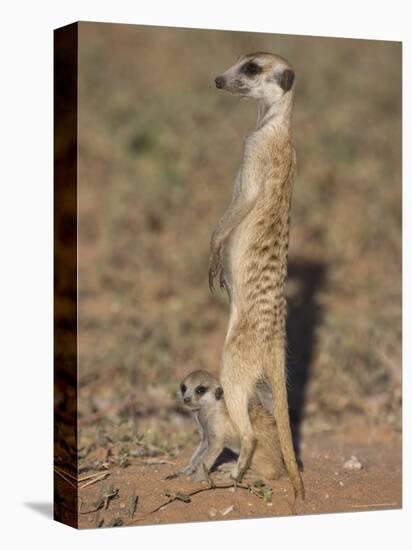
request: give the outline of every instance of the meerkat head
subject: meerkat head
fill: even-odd
[[[215,78],[216,87],[246,98],[260,99],[264,99],[275,102],[291,91],[294,83],[294,71],[290,64],[283,57],[269,53],[262,53],[260,52],[241,56],[236,63],[220,75]]]
[[[223,397],[223,390],[218,380],[206,371],[199,370],[191,373],[184,378],[180,385],[178,396],[185,407],[192,411],[197,411],[206,406],[212,406]]]

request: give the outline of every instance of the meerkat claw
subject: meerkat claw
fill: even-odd
[[[240,472],[236,474],[231,476],[231,477],[233,481],[236,486],[241,482],[243,476],[241,472]]]
[[[220,287],[221,289],[225,289],[226,287],[225,278],[224,280],[224,275],[223,271],[220,271],[219,278]]]
[[[233,483],[233,487],[236,489],[238,487],[239,481],[237,478],[233,478],[231,475],[231,479]]]
[[[210,488],[215,488],[216,486],[214,482],[211,478],[208,470],[204,462],[202,463],[202,467],[205,479],[207,482]]]
[[[209,271],[209,289],[212,294],[214,291],[214,275],[211,269]]]

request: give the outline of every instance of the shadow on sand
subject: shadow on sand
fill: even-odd
[[[288,300],[287,334],[288,338],[288,358],[287,362],[288,374],[288,391],[291,422],[295,445],[299,460],[300,458],[301,425],[304,413],[307,386],[311,373],[311,365],[317,342],[316,331],[323,319],[323,309],[317,299],[319,291],[324,285],[326,280],[326,268],[324,264],[317,262],[311,262],[293,259],[289,261],[288,276],[289,283],[297,289]]]

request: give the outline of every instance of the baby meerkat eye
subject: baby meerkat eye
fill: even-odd
[[[205,394],[208,388],[202,385],[198,385],[200,386],[197,386],[195,391],[197,395],[201,395]]]
[[[184,394],[185,393],[187,388],[185,384],[181,384],[180,389],[182,394]]]
[[[242,70],[243,70],[244,73],[250,76],[252,76],[256,75],[262,71],[260,70],[262,70],[260,66],[253,62],[249,62],[244,65]]]

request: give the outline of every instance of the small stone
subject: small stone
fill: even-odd
[[[329,499],[329,494],[326,494],[325,497],[327,499]]]
[[[120,503],[120,508],[123,509],[127,506],[126,505],[125,503]]]
[[[344,482],[340,481],[339,480],[339,484],[342,488],[344,486]]]
[[[267,505],[268,507],[272,507],[273,505],[273,503],[272,502],[268,502]]]
[[[211,508],[208,513],[210,517],[216,517],[217,513],[217,510],[215,508]]]
[[[352,455],[350,459],[346,461],[343,465],[343,468],[347,470],[361,470],[363,467],[362,463],[360,462],[356,456]]]
[[[234,493],[236,489],[234,488],[236,487],[231,487],[230,489],[229,487],[229,492],[230,492]]]
[[[232,512],[234,509],[234,505],[230,505],[230,506],[220,511],[220,514],[223,516],[225,516]]]

